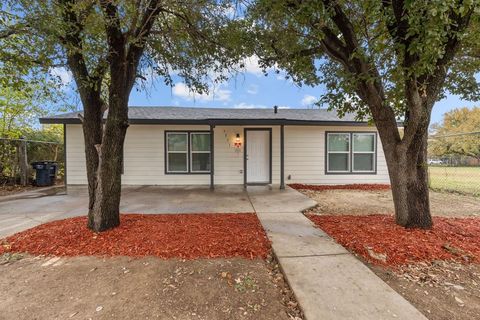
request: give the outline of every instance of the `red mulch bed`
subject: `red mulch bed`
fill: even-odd
[[[315,191],[336,190],[342,189],[345,190],[358,190],[371,191],[386,190],[390,190],[390,185],[386,184],[357,184],[335,185],[316,185],[294,184],[289,184],[290,187],[297,190],[311,190]]]
[[[343,246],[361,256],[370,263],[396,268],[401,266],[417,262],[432,262],[436,260],[454,260],[462,262],[480,262],[480,218],[456,218],[434,217],[434,226],[431,230],[407,229],[395,224],[393,216],[383,215],[353,216],[349,215],[341,216],[331,216],[309,215],[308,217],[318,226],[330,235]],[[379,255],[386,255],[386,260],[379,259]]]
[[[78,217],[46,223],[25,231],[18,233],[0,241],[0,254],[7,252],[24,252],[32,254],[63,256],[83,256],[87,255],[102,256],[129,256],[133,257],[154,256],[165,258],[180,258],[184,259],[232,257],[257,258],[265,258],[270,251],[270,244],[262,227],[255,214],[251,213],[240,213],[236,214],[170,214],[158,215],[122,214],[120,227],[100,233],[95,233],[86,228],[87,217]]]

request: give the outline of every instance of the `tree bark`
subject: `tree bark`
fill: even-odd
[[[70,28],[62,40],[66,45],[68,63],[75,79],[84,109],[84,114],[82,118],[85,146],[89,198],[88,227],[97,233],[120,225],[121,176],[123,164],[123,146],[128,124],[128,104],[129,96],[134,84],[139,62],[145,48],[147,38],[160,11],[159,0],[150,0],[142,16],[140,25],[133,26],[132,34],[136,37],[128,43],[127,34],[122,31],[120,10],[115,2],[105,0],[99,2],[104,14],[106,35],[108,50],[106,60],[108,64],[110,79],[108,104],[101,99],[101,88],[106,70],[105,58],[100,56],[93,73],[89,71],[83,52],[83,44],[82,31],[84,27],[75,10],[74,2],[70,0],[63,0],[64,11],[64,18]],[[104,113],[108,108],[108,113],[105,123],[103,119]]]
[[[110,95],[108,113],[107,119],[103,125],[103,113],[105,109],[100,100],[95,101],[89,105],[84,104],[85,114],[83,121],[89,195],[88,227],[96,232],[100,232],[120,225],[120,208],[122,161],[122,151],[128,123],[128,97],[123,89],[117,86],[116,88],[110,88]],[[117,76],[113,72],[112,77]]]
[[[96,184],[92,191],[94,199],[93,204],[89,211],[88,227],[97,232],[103,231],[120,225],[120,216],[121,180],[121,152],[125,137],[128,125],[126,119],[122,121],[122,115],[113,117],[109,115],[109,119],[106,124],[101,145],[95,145],[98,156],[98,165],[96,173]]]
[[[116,227],[120,224],[120,202],[121,194],[122,154],[125,137],[128,126],[128,103],[130,91],[127,89],[126,66],[123,57],[121,56],[115,59],[110,70],[112,77],[111,83],[109,89],[109,102],[108,115],[103,130],[102,143],[95,146],[98,162],[96,174],[96,185],[93,191],[94,201],[92,208],[90,208],[89,213],[88,227],[97,232]]]
[[[84,113],[82,121],[85,146],[86,166],[89,198],[88,213],[88,227],[94,230],[94,216],[93,211],[96,200],[96,192],[98,185],[97,173],[100,159],[96,146],[102,145],[103,126],[103,122],[102,120],[104,107],[99,94],[91,93],[87,101],[83,101]]]
[[[396,223],[404,227],[411,228],[421,228],[426,229],[431,228],[433,224],[430,209],[428,181],[427,152],[427,133],[425,130],[422,134],[420,131],[418,136],[407,149],[400,142],[394,145],[384,144],[384,151],[390,178],[391,186],[395,209],[395,217]]]

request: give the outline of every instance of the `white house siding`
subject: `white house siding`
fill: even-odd
[[[380,142],[378,140],[377,174],[347,175],[325,175],[325,131],[375,131],[373,127],[349,127],[285,126],[285,183],[325,184],[368,183],[389,183],[387,170]],[[130,185],[208,185],[210,181],[210,174],[165,174],[164,139],[164,132],[171,130],[209,130],[208,126],[147,125],[146,125],[131,125],[127,131],[124,150],[124,173],[122,177],[123,184]],[[244,128],[272,128],[272,184],[280,184],[280,155],[279,126],[217,126],[215,130],[214,149],[215,184],[244,184],[243,164]],[[68,184],[86,184],[85,156],[82,130],[80,125],[66,125],[67,159],[67,178]],[[237,132],[242,138],[242,147],[239,151],[233,145]]]
[[[390,183],[384,155],[380,140],[377,134],[377,174],[325,174],[325,132],[336,131],[354,132],[363,131],[376,131],[376,127],[350,126],[328,126],[324,127],[316,126],[285,126],[285,179],[286,183],[323,184],[341,184],[364,183]],[[291,180],[287,179],[290,174]]]

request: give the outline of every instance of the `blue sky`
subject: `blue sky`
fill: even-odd
[[[200,95],[194,94],[185,86],[180,78],[174,76],[175,87],[171,88],[158,80],[148,84],[146,90],[133,89],[130,99],[130,106],[167,106],[200,107],[245,108],[270,108],[276,105],[287,108],[314,108],[313,103],[326,92],[322,86],[312,87],[306,86],[300,87],[285,78],[283,74],[277,74],[272,71],[266,77],[262,72],[255,59],[247,60],[245,72],[232,79],[213,88],[209,94]],[[455,108],[467,106],[472,107],[476,103],[462,100],[458,96],[450,95],[444,100],[437,102],[432,114],[432,123],[440,122],[444,113]],[[57,75],[66,83],[71,82],[71,75],[61,69]]]

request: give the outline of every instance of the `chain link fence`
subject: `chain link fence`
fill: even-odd
[[[64,173],[64,147],[62,143],[57,142],[16,139],[0,138],[0,186],[28,185],[33,183],[34,175],[34,171],[31,166],[31,162],[48,160],[58,162],[59,169],[58,172],[58,178],[62,180]]]
[[[469,132],[467,133],[457,133],[448,135],[436,136],[432,136],[429,141],[429,158],[428,162],[429,168],[429,185],[432,190],[455,193],[473,196],[480,197],[480,132]]]

